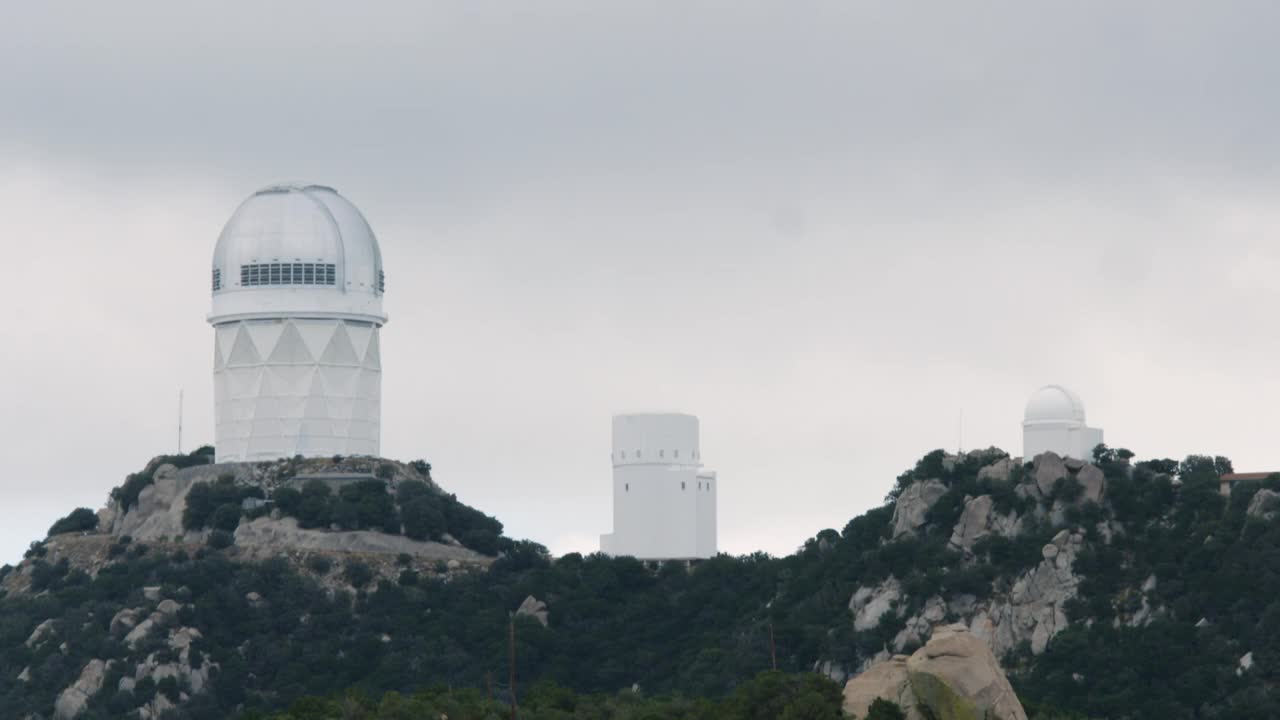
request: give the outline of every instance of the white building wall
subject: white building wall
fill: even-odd
[[[378,327],[370,322],[335,319],[285,317],[227,322],[215,325],[214,382],[216,453],[218,462],[269,460],[296,456],[379,455],[381,370]]]
[[[601,551],[614,555],[628,555],[643,559],[689,559],[712,557],[716,547],[714,473],[701,473],[697,417],[671,413],[617,416],[613,420],[613,533],[601,536]]]
[[[1103,441],[1103,433],[1101,429],[1068,422],[1054,423],[1024,424],[1024,440],[1023,455],[1024,461],[1030,461],[1036,456],[1045,452],[1052,452],[1062,457],[1069,457],[1084,460],[1092,460],[1092,451],[1095,446]]]

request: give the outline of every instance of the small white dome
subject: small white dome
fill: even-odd
[[[1030,398],[1025,409],[1024,422],[1028,424],[1049,423],[1085,423],[1085,409],[1079,397],[1069,389],[1058,385],[1048,385],[1037,390]]]
[[[379,296],[383,293],[383,273],[381,253],[372,229],[358,209],[330,187],[318,185],[274,185],[259,190],[241,204],[223,228],[213,254],[214,294],[256,289],[266,286],[293,285],[326,286],[347,293],[366,293]]]

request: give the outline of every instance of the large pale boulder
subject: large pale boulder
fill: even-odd
[[[84,712],[90,699],[101,690],[110,663],[99,659],[93,659],[85,666],[76,682],[62,691],[55,702],[53,716],[55,720],[71,720]]]
[[[905,489],[896,501],[892,521],[894,539],[916,530],[925,524],[927,511],[948,491],[946,487],[940,480],[932,479],[913,483]]]
[[[1007,482],[1010,480],[1014,464],[1011,458],[1004,457],[980,469],[977,476],[978,481]]]
[[[907,656],[897,655],[888,660],[876,664],[847,682],[843,692],[843,709],[845,714],[852,718],[865,718],[871,706],[876,699],[884,699],[895,703],[904,710],[907,720],[926,720],[916,704],[916,699],[911,689],[907,667]]]
[[[1092,464],[1085,464],[1077,473],[1076,478],[1083,490],[1080,500],[1082,502],[1091,501],[1099,504],[1105,495],[1106,485],[1105,477],[1101,469]]]
[[[947,625],[936,628],[929,642],[906,661],[910,685],[919,705],[927,707],[935,720],[1026,720],[1026,713],[988,646],[961,625]]]
[[[1032,474],[1037,489],[1042,496],[1047,497],[1051,494],[1057,481],[1068,476],[1068,469],[1062,458],[1053,452],[1045,452],[1035,457]]]
[[[864,718],[877,697],[894,702],[902,708],[908,720],[1026,720],[1027,716],[991,651],[983,641],[970,633],[961,625],[943,625],[935,628],[929,642],[909,657],[899,655],[873,666],[847,683],[844,689],[843,712],[855,718]]]

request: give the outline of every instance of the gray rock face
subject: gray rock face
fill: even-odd
[[[877,663],[847,682],[843,691],[843,709],[846,716],[853,718],[865,718],[875,699],[884,699],[897,704],[905,713],[907,720],[926,720],[925,716],[918,707],[915,695],[911,689],[906,656],[896,655],[882,662]]]
[[[549,620],[549,612],[547,606],[544,602],[538,600],[533,596],[528,596],[522,603],[516,612],[516,616],[526,616],[535,618],[543,627],[547,627]]]
[[[979,481],[1006,482],[1010,480],[1014,464],[1012,459],[1006,457],[996,461],[995,462],[980,469],[977,476]]]
[[[996,654],[1002,655],[1014,649],[1022,639],[1029,639],[1033,654],[1041,654],[1053,637],[1067,627],[1068,621],[1065,611],[1065,603],[1075,596],[1080,580],[1072,571],[1074,560],[1084,538],[1062,531],[1051,542],[1055,552],[1044,551],[1045,560],[1018,578],[1008,595],[993,601],[986,608],[975,613],[968,626],[974,635],[986,641]]]
[[[177,470],[171,465],[166,464],[159,467],[153,474],[154,482],[141,491],[136,504],[125,511],[117,507],[114,511],[116,515],[110,532],[117,536],[128,535],[137,540],[153,541],[163,537],[182,537],[186,535],[182,520],[187,495],[192,485],[197,482],[213,482],[221,473],[226,472],[226,466],[206,465]]]
[[[851,600],[849,607],[854,616],[854,628],[858,631],[866,631],[875,628],[879,623],[883,615],[893,609],[895,605],[902,597],[900,583],[894,578],[890,578],[874,588],[863,587],[856,591]]]
[[[1032,475],[1037,489],[1042,497],[1048,497],[1052,492],[1057,481],[1068,476],[1068,470],[1062,458],[1050,451],[1037,456],[1034,460]]]
[[[847,683],[844,689],[843,712],[852,717],[865,717],[874,699],[881,698],[895,702],[902,708],[908,720],[982,718],[989,720],[1026,720],[1026,714],[990,649],[960,625],[945,625],[935,628],[929,642],[909,657],[897,656],[873,666]]]
[[[913,532],[925,524],[925,517],[928,511],[948,490],[940,480],[931,479],[914,483],[906,488],[896,502],[892,519],[893,529],[892,537],[896,539],[908,533]]]
[[[138,625],[139,619],[142,615],[142,610],[135,608],[125,608],[118,612],[112,619],[109,628],[109,632],[115,636],[120,636],[126,634]]]
[[[1106,485],[1105,477],[1101,469],[1092,464],[1084,464],[1075,477],[1083,489],[1080,501],[1084,502],[1091,501],[1097,503],[1101,503],[1105,495]]]
[[[173,623],[182,606],[172,599],[167,599],[160,602],[155,610],[147,618],[136,624],[125,636],[123,640],[131,649],[136,648],[138,644],[156,630],[167,627]]]
[[[1247,510],[1247,516],[1252,517],[1264,517],[1280,506],[1280,493],[1265,488],[1257,491],[1249,503]]]
[[[486,564],[490,559],[473,551],[439,543],[418,541],[402,536],[369,531],[333,532],[300,528],[296,518],[288,517],[274,520],[269,517],[261,517],[249,522],[241,522],[234,535],[236,545],[269,549],[287,548],[300,550],[353,552],[397,555],[403,553],[425,558]]]
[[[963,550],[971,550],[974,542],[990,534],[1008,537],[1016,536],[1020,531],[1022,526],[1021,520],[1014,514],[1002,515],[995,512],[993,499],[986,494],[975,498],[968,498],[960,517],[954,527],[949,543],[952,548]]]
[[[891,642],[891,649],[897,653],[905,652],[909,646],[914,649],[922,644],[931,634],[934,627],[944,621],[948,610],[947,605],[940,596],[935,596],[928,599],[922,609],[918,614],[907,620],[904,627]]]
[[[48,619],[39,624],[33,631],[25,642],[26,647],[33,649],[47,639],[53,636],[54,632],[54,619]]]
[[[71,720],[84,712],[90,699],[101,690],[109,664],[101,659],[92,659],[83,669],[77,681],[60,693],[55,703],[53,716],[55,720]]]
[[[1074,575],[1072,566],[1084,539],[1082,535],[1061,531],[1042,551],[1042,561],[1016,579],[1010,589],[998,592],[979,602],[972,594],[949,598],[928,598],[917,613],[904,618],[904,627],[890,643],[890,650],[899,652],[929,636],[930,630],[950,616],[962,619],[973,635],[984,641],[995,654],[1002,655],[1017,648],[1024,640],[1029,641],[1033,654],[1043,653],[1052,638],[1069,626],[1064,606],[1076,593],[1081,578]],[[898,580],[892,578],[878,585],[858,587],[848,603],[856,631],[865,631],[875,628],[887,612],[902,612],[898,608],[904,598]],[[882,655],[861,661],[860,668],[864,670],[888,656]]]

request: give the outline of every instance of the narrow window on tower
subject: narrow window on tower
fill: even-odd
[[[269,284],[281,284],[281,267],[279,263],[271,263],[269,266]]]
[[[628,483],[624,485],[624,490],[627,492],[629,492],[629,483]]]
[[[292,265],[293,271],[292,284],[303,284],[303,265],[300,263],[296,263]]]
[[[335,285],[336,281],[335,274],[335,267],[332,263],[325,265],[325,284],[330,285]]]
[[[303,266],[304,278],[304,284],[315,284],[315,263],[307,263]]]
[[[674,458],[679,458],[679,453],[678,449],[673,451],[674,455]]]
[[[686,489],[686,484],[683,480],[681,483],[681,489],[684,490]]]

